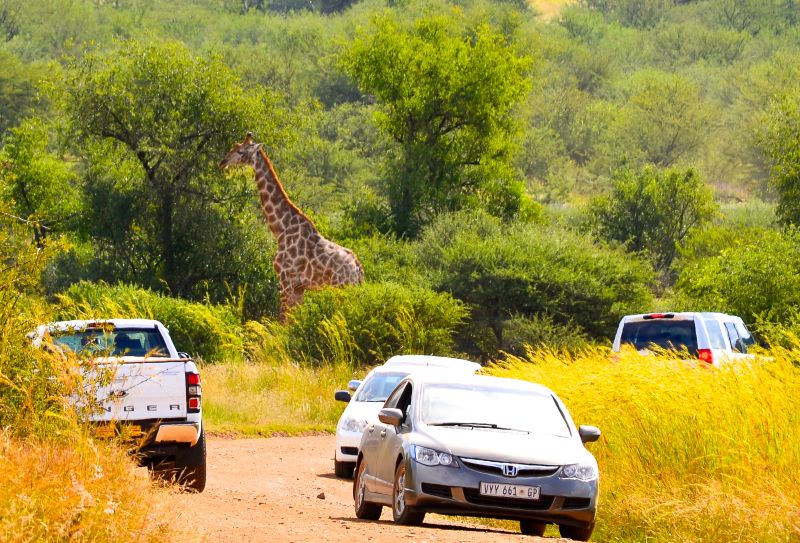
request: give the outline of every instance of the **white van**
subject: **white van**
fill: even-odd
[[[631,345],[638,351],[644,354],[654,348],[670,349],[678,351],[684,350],[697,359],[712,365],[718,365],[733,360],[752,357],[747,350],[756,342],[740,317],[722,313],[700,312],[668,312],[631,315],[623,317],[618,327],[612,348],[613,352],[619,352],[622,345]]]

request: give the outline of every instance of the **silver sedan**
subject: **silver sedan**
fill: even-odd
[[[600,430],[591,426],[576,427],[560,399],[546,387],[523,381],[476,375],[452,377],[412,374],[401,381],[387,399],[376,423],[367,426],[360,445],[353,487],[356,516],[363,519],[379,519],[383,506],[392,507],[394,521],[400,524],[421,524],[426,512],[519,520],[522,534],[543,535],[547,524],[556,523],[562,536],[584,541],[589,539],[594,527],[598,495],[598,468],[595,459],[583,444],[600,438]]]

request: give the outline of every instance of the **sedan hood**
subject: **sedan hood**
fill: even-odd
[[[576,438],[559,437],[547,434],[531,434],[513,431],[464,427],[446,427],[426,426],[418,432],[421,438],[419,444],[431,447],[461,457],[524,464],[559,465],[583,462],[590,454]]]

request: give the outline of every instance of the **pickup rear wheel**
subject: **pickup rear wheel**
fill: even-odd
[[[177,481],[187,492],[202,492],[206,484],[206,441],[204,431],[201,431],[200,437],[195,445],[184,449],[179,449],[176,457],[175,466],[177,473]]]

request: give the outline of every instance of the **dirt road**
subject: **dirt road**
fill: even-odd
[[[391,511],[386,508],[379,522],[361,521],[354,516],[351,482],[333,478],[334,436],[258,439],[237,439],[211,438],[208,442],[208,482],[205,492],[199,495],[183,494],[179,499],[184,500],[193,521],[208,543],[225,542],[375,542],[414,541],[444,543],[524,542],[529,543],[544,541],[555,543],[558,539],[542,539],[476,525],[452,522],[441,516],[429,515],[422,527],[395,526],[392,522]]]

